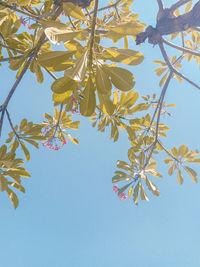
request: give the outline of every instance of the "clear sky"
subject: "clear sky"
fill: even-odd
[[[195,267],[200,266],[200,256],[199,252],[200,234],[199,226],[200,218],[200,186],[193,183],[189,177],[185,175],[184,185],[180,186],[175,176],[168,177],[166,166],[160,160],[160,170],[163,174],[163,179],[157,178],[153,180],[158,186],[161,192],[161,196],[157,198],[148,193],[151,202],[140,201],[139,206],[135,206],[131,200],[120,202],[117,196],[113,193],[111,179],[116,169],[116,163],[118,159],[127,160],[127,150],[129,146],[126,135],[122,133],[118,142],[114,143],[109,140],[109,133],[101,133],[96,131],[88,120],[81,117],[80,130],[73,133],[80,141],[80,145],[76,146],[69,142],[61,151],[51,151],[42,147],[38,150],[31,150],[31,161],[25,166],[31,173],[31,178],[24,181],[26,195],[18,194],[20,198],[20,204],[17,210],[13,209],[5,193],[0,193],[0,266],[5,267],[116,267],[124,266],[145,267]],[[171,129],[165,142],[169,148],[173,145],[178,146],[185,143],[192,149],[196,148],[200,150],[199,137],[200,92],[183,81],[180,85],[175,79],[171,84],[166,97],[167,103],[176,103],[177,107],[171,111],[171,116],[167,118],[168,124]],[[52,82],[51,77],[45,76],[45,81],[42,85],[38,84],[32,74],[28,74],[23,80],[9,105],[9,109],[13,120],[17,123],[24,117],[36,122],[40,122],[44,113],[53,111],[50,86]],[[138,48],[133,42],[131,49],[139,49],[144,53],[145,59],[143,65],[130,68],[136,77],[136,89],[143,95],[154,92],[159,93],[158,79],[153,72],[156,66],[151,62],[155,59],[162,59],[158,48],[145,44]],[[134,13],[141,12],[140,19],[146,23],[155,25],[155,18],[157,7],[155,0],[135,0]],[[2,67],[0,71],[1,83],[0,98],[4,96],[15,80],[15,73]],[[198,68],[192,62],[184,68],[184,73],[199,83],[200,79]],[[165,1],[166,6],[176,1]],[[200,166],[194,169],[200,174]],[[9,130],[5,123],[5,131]]]

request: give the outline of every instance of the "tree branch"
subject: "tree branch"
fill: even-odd
[[[17,60],[24,57],[24,55],[20,55],[20,56],[5,58],[0,58],[0,62],[4,62],[8,61]]]
[[[0,46],[13,51],[19,53],[19,54],[23,54],[23,52],[15,48],[10,47],[1,43],[0,42]]]
[[[157,3],[159,8],[159,12],[163,11],[163,9],[164,9],[162,0],[157,0]]]
[[[177,8],[178,8],[187,3],[191,1],[192,0],[181,0],[171,6],[170,9],[173,13]]]
[[[189,79],[179,72],[174,68],[169,60],[163,45],[163,44],[162,40],[160,43],[159,41],[159,46],[164,59],[170,70],[171,71],[175,74],[179,76],[188,82],[195,87],[200,90],[200,86],[195,83],[191,80]]]
[[[189,54],[196,56],[200,56],[200,53],[198,52],[194,52],[196,51],[183,47],[181,47],[173,43],[166,40],[167,39],[162,38],[163,43],[165,43],[165,44],[174,48],[181,51],[186,53]]]
[[[91,35],[90,45],[89,56],[89,62],[88,64],[90,68],[92,67],[93,55],[93,49],[94,43],[95,33],[96,23],[98,10],[99,0],[95,0],[94,12],[92,24]]]

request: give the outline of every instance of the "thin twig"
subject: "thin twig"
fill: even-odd
[[[196,51],[183,47],[179,46],[166,40],[163,38],[162,39],[163,43],[167,44],[165,45],[169,45],[169,46],[181,51],[186,53],[191,54],[195,56],[199,56],[200,58],[200,53],[198,52],[194,52]]]
[[[53,79],[57,80],[57,77],[50,71],[45,67],[44,68],[47,72]]]
[[[14,11],[22,14],[32,18],[36,20],[40,20],[42,19],[38,16],[28,12],[22,11],[24,10],[19,9],[14,6],[8,4],[4,2],[0,1],[0,5],[6,7],[4,8],[8,8]]]
[[[114,8],[123,0],[119,0],[117,1],[113,4],[108,5],[97,10],[99,12],[110,8]],[[94,11],[93,11],[89,13],[91,14],[90,15],[94,13]]]
[[[11,128],[18,140],[20,138],[14,127],[12,122],[11,119],[10,115],[7,109],[6,110],[6,114]]]
[[[9,61],[16,60],[20,59],[24,57],[24,55],[20,55],[20,56],[5,58],[0,58],[0,62],[4,62]]]
[[[168,58],[167,54],[163,45],[163,44],[162,40],[160,43],[159,41],[159,46],[164,59],[170,70],[171,71],[175,74],[179,76],[183,79],[187,81],[189,83],[195,87],[200,90],[200,86],[193,82],[193,81],[186,77],[175,69],[172,65]]]
[[[160,140],[158,140],[158,143],[165,152],[172,158],[176,161],[179,162],[179,160],[175,157],[174,156],[171,152],[166,149]]]
[[[13,51],[19,53],[19,54],[23,54],[23,52],[15,48],[10,47],[1,43],[0,42],[0,46]]]
[[[162,0],[157,0],[158,8],[159,6],[159,11],[163,11],[163,9],[164,9]]]
[[[70,16],[68,14],[68,18],[73,28],[76,29],[76,27],[73,22]]]
[[[170,9],[171,12],[175,11],[176,9],[187,3],[191,1],[192,0],[181,0],[171,6]]]
[[[167,79],[165,83],[160,96],[160,100],[158,106],[159,104],[158,111],[158,115],[156,124],[156,128],[155,139],[153,143],[150,148],[149,152],[144,165],[143,168],[144,169],[146,168],[149,163],[150,160],[153,152],[158,142],[159,127],[161,112],[163,103],[165,95],[171,79],[173,75],[173,74],[172,70],[169,74]]]

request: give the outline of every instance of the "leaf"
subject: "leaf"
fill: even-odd
[[[112,183],[116,183],[124,180],[128,177],[126,175],[122,176],[116,175],[112,177]]]
[[[105,114],[108,115],[112,115],[114,111],[115,107],[113,104],[113,103],[110,99],[108,95],[104,94],[102,94],[98,92],[99,102],[100,102],[100,106]]]
[[[40,65],[46,68],[50,71],[60,71],[65,70],[71,66],[73,66],[74,62],[72,61],[70,61],[73,55],[73,53],[69,51],[51,51],[49,52],[44,52],[40,54],[39,53],[38,60],[40,64]]]
[[[139,188],[140,182],[138,182],[134,189],[134,202],[137,206],[138,204],[138,200],[139,190],[140,186]]]
[[[133,186],[131,187],[130,188],[128,192],[128,197],[130,198],[132,196],[133,192]]]
[[[75,67],[72,68],[65,71],[64,76],[67,76],[74,80],[79,81],[83,80],[85,76],[87,70],[88,56],[88,49],[86,52],[75,61]]]
[[[130,184],[125,185],[121,188],[120,189],[118,192],[118,196],[119,195],[125,191],[133,182],[128,183]]]
[[[75,89],[76,87],[76,82],[72,79],[68,77],[64,77],[60,78],[55,81],[54,82],[51,87],[52,91],[56,93],[57,94],[62,94],[70,90],[70,91]]]
[[[106,48],[102,55],[100,55],[100,58],[109,60],[115,62],[119,62],[128,65],[137,65],[141,63],[144,59],[144,57],[141,52],[136,51],[129,49],[122,49],[114,47],[109,47],[111,48]]]
[[[178,154],[179,156],[184,157],[185,153],[186,155],[188,151],[188,147],[186,145],[182,145],[179,147]]]
[[[141,200],[144,200],[149,201],[149,200],[144,190],[142,183],[140,183],[140,194]]]
[[[1,189],[0,189],[2,193],[5,189],[6,191],[7,185],[7,180],[4,175],[0,174],[0,185]]]
[[[168,174],[171,176],[176,168],[177,168],[175,164],[174,164],[171,166],[170,167],[168,171]]]
[[[25,146],[24,142],[20,141],[20,144],[23,151],[25,155],[27,161],[31,160],[30,159],[30,154],[27,148],[26,149],[26,144]]]
[[[174,162],[174,160],[170,158],[166,158],[165,160],[164,158],[164,163],[166,164],[170,164]]]
[[[112,87],[112,85],[108,75],[103,69],[103,68],[97,66],[96,73],[96,84],[98,92],[102,94],[106,94],[109,93]]]
[[[79,145],[79,141],[75,138],[73,138],[70,134],[66,134],[66,135],[73,143],[77,145],[78,143]]]
[[[10,189],[8,188],[7,187],[6,191],[11,202],[15,210],[17,208],[19,203],[17,195]]]
[[[117,167],[125,170],[131,172],[133,171],[132,167],[127,163],[124,161],[122,161],[118,160],[117,163]]]
[[[195,183],[197,183],[198,182],[197,177],[197,173],[191,168],[187,166],[183,166],[183,167],[188,174]]]
[[[91,116],[94,112],[96,107],[96,103],[95,90],[93,82],[90,76],[89,78],[86,85],[85,89],[82,93],[83,98],[80,101],[80,111],[81,115],[86,116]]]
[[[47,37],[53,44],[58,45],[61,41],[65,43],[66,42],[75,38],[76,38],[79,40],[85,40],[88,35],[88,31],[87,29],[77,30],[72,30],[71,28],[63,29],[65,30],[52,27],[50,27],[45,29],[45,33]]]
[[[84,21],[86,20],[86,18],[83,12],[81,7],[79,7],[72,3],[65,3],[64,1],[63,6],[63,10],[64,10],[66,15],[69,16],[70,16],[77,19]]]
[[[155,184],[146,177],[145,180],[146,184],[148,188],[154,195],[159,196],[160,194],[159,190],[158,189]]]
[[[178,169],[177,177],[179,184],[183,184],[183,177],[181,173],[180,169]]]
[[[134,77],[131,72],[125,69],[117,67],[108,67],[104,66],[103,69],[106,73],[110,76],[111,80],[115,87],[123,91],[127,91],[131,90],[134,86],[135,84]]]
[[[138,21],[133,21],[129,22],[126,22],[120,23],[115,26],[106,27],[111,31],[120,34],[123,36],[126,35],[136,35],[143,31],[145,24],[141,23]]]

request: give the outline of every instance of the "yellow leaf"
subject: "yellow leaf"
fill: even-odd
[[[128,197],[130,198],[132,196],[133,192],[133,186],[131,187],[130,188],[128,192]]]
[[[58,103],[62,103],[63,102],[70,96],[72,96],[70,95],[74,92],[71,90],[68,91],[62,94],[59,94],[53,93],[53,97],[52,97],[54,102]]]
[[[188,147],[186,145],[182,145],[179,147],[178,154],[179,156],[184,157],[185,153],[186,155],[188,151]]]
[[[11,202],[15,210],[17,208],[19,203],[17,195],[9,188],[7,187],[6,191]]]
[[[30,159],[30,154],[24,143],[25,142],[20,141],[20,144],[23,151],[25,155],[27,161],[31,160]]]
[[[178,169],[177,177],[179,184],[183,184],[183,177],[181,173],[180,169]]]
[[[98,92],[99,102],[100,102],[100,106],[105,114],[108,115],[112,115],[115,109],[115,107],[113,103],[110,99],[108,95],[104,94],[102,94]]]
[[[194,182],[197,183],[198,182],[197,177],[197,173],[191,168],[187,166],[183,166],[185,170]]]

